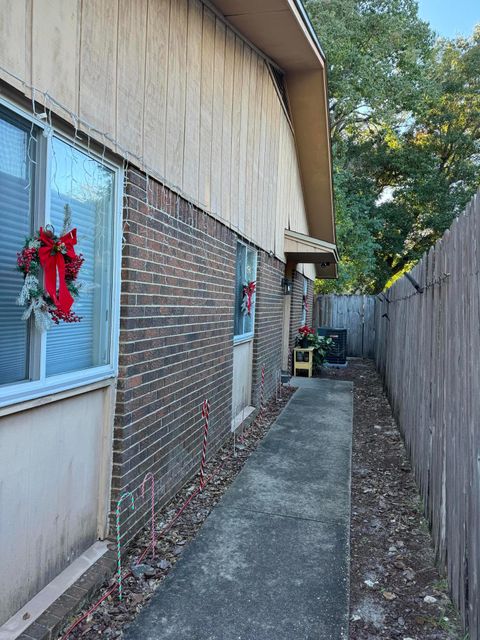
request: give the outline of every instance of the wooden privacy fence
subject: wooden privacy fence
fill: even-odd
[[[362,295],[323,295],[317,297],[315,302],[314,319],[316,326],[326,326],[338,329],[347,328],[347,356],[374,358],[375,337],[374,318],[374,297]]]
[[[437,559],[446,569],[453,598],[463,615],[471,640],[480,640],[480,276],[480,194],[476,195],[466,210],[413,270],[411,274],[424,290],[419,294],[405,276],[375,300],[375,351],[376,365],[383,379],[396,418],[404,437],[431,526]]]

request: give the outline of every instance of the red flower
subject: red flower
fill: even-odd
[[[307,326],[309,325],[303,325],[305,326],[301,326],[298,330],[298,334],[299,333],[304,337],[306,336],[315,334],[315,329],[312,327]]]

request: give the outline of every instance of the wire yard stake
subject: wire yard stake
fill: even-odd
[[[131,500],[131,506],[132,512],[135,508],[133,492],[128,491],[123,493],[117,503],[116,512],[116,527],[117,549],[117,577],[119,592],[119,598],[121,602],[122,597],[121,554],[121,546],[120,523],[120,507],[123,500],[130,498]]]

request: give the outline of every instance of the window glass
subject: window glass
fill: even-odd
[[[34,175],[35,140],[32,129],[0,109],[0,194],[2,229],[0,236],[0,385],[21,381],[28,378],[28,323],[22,320],[23,309],[16,302],[22,286],[23,280],[22,274],[15,269],[17,254],[23,246],[25,239],[32,232],[32,198]]]
[[[50,221],[59,235],[63,225],[65,205],[70,207],[72,218],[72,227],[77,229],[77,244],[75,248],[77,254],[82,254],[85,260],[80,271],[78,281],[82,283],[80,294],[72,309],[82,320],[77,323],[61,323],[47,332],[46,372],[47,376],[108,364],[110,357],[110,328],[112,313],[113,225],[114,193],[114,172],[62,140],[54,138],[52,142],[51,195]]]
[[[235,294],[234,334],[236,336],[243,334],[243,315],[241,311],[242,297],[244,278],[244,268],[246,248],[243,244],[237,242],[236,269]]]
[[[255,295],[253,296],[251,313],[248,315],[241,310],[243,298],[243,286],[256,280],[256,252],[238,241],[237,245],[236,268],[235,303],[234,326],[234,333],[235,337],[253,335],[254,327]]]
[[[308,284],[306,279],[304,277],[303,284],[303,289],[302,310],[302,314],[301,323],[303,327],[306,323],[307,317],[307,311],[306,304],[308,304],[307,300],[308,292]]]

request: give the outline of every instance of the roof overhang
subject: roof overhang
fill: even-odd
[[[284,239],[284,249],[287,260],[287,262],[295,264],[315,264],[316,268],[317,276],[321,278],[335,278],[337,274],[336,266],[339,259],[336,245],[292,230],[285,230]]]
[[[306,13],[300,0],[211,0],[212,3],[240,33],[285,71],[315,68],[325,63],[325,57]]]
[[[328,98],[325,57],[300,0],[212,0],[215,7],[237,31],[284,71],[295,138],[310,236],[332,244],[336,243],[333,197]],[[331,275],[321,277],[337,277]]]

